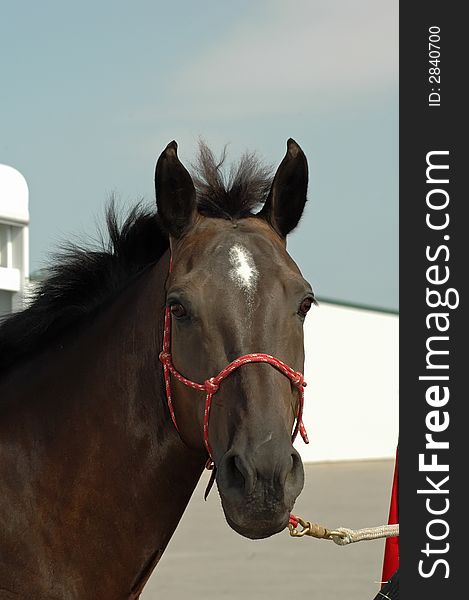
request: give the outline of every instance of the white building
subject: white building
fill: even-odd
[[[298,435],[295,445],[305,462],[393,458],[398,444],[399,425],[399,318],[396,313],[374,310],[319,300],[321,306],[312,308],[305,322],[305,394],[304,421],[310,441],[306,446]]]
[[[25,178],[15,169],[9,166],[0,164],[0,315],[19,309],[23,306],[23,300],[26,295],[29,276],[29,195],[28,188]]]

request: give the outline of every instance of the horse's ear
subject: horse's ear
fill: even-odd
[[[262,209],[258,214],[267,221],[284,237],[297,226],[302,215],[307,198],[308,172],[308,166],[306,157],[299,145],[291,137],[287,142],[287,152],[277,170],[267,199]]]
[[[177,153],[177,142],[171,141],[160,156],[156,164],[155,175],[156,202],[163,225],[173,237],[178,238],[193,224],[196,213],[196,191],[191,177],[189,173],[179,160]]]

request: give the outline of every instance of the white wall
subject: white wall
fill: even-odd
[[[306,383],[304,421],[311,443],[305,446],[299,434],[295,445],[305,462],[340,460],[390,458],[394,457],[398,439],[398,316],[366,310],[322,303],[320,307],[311,309],[305,324],[305,344],[306,354],[305,377]]]

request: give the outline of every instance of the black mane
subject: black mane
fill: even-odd
[[[108,241],[92,248],[68,244],[54,257],[54,261],[47,269],[47,278],[39,284],[30,304],[26,309],[5,318],[0,327],[0,373],[21,359],[40,349],[60,333],[92,313],[117,292],[131,279],[160,258],[168,246],[168,238],[161,228],[157,215],[138,206],[132,210],[121,225],[112,202],[106,212],[106,218]]]
[[[147,209],[137,205],[121,223],[112,201],[106,211],[107,241],[103,239],[97,248],[68,244],[54,257],[54,261],[47,269],[47,278],[40,283],[28,307],[20,312],[3,318],[0,322],[0,375],[20,360],[37,352],[63,331],[78,324],[93,313],[147,267],[157,262],[169,246],[168,237],[155,210]],[[197,193],[198,211],[208,217],[229,219],[246,217],[265,202],[272,180],[270,169],[261,165],[254,154],[245,154],[226,177],[222,169],[225,156],[224,152],[220,161],[216,161],[211,150],[201,142],[198,161],[193,167],[193,178]]]

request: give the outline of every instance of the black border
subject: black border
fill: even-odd
[[[464,321],[467,275],[466,223],[464,218],[467,193],[463,190],[465,151],[462,137],[466,122],[463,107],[468,69],[463,65],[462,54],[467,37],[467,25],[463,17],[463,3],[430,1],[400,3],[400,325],[400,371],[399,512],[401,529],[400,544],[400,582],[404,598],[435,599],[450,598],[449,593],[468,587],[464,577],[463,560],[467,552],[467,536],[463,508],[466,504],[466,492],[463,487],[465,466],[459,466],[468,454],[465,442],[469,437],[461,406],[466,402],[465,376],[469,369],[465,339],[468,328]],[[449,526],[448,553],[431,556],[447,559],[449,567],[449,577],[445,578],[446,568],[439,564],[432,577],[424,578],[418,572],[419,560],[426,559],[426,570],[431,562],[421,551],[428,540],[425,527],[433,517],[426,511],[424,494],[417,494],[417,490],[425,487],[425,476],[432,474],[419,472],[418,455],[425,451],[426,415],[431,408],[426,402],[425,393],[428,382],[419,381],[419,376],[425,374],[426,360],[426,341],[430,333],[424,320],[430,311],[426,302],[426,271],[430,264],[425,254],[427,244],[434,248],[443,242],[443,232],[430,230],[425,223],[427,210],[426,197],[429,187],[426,181],[426,154],[433,150],[449,150],[449,184],[444,186],[450,195],[448,239],[449,261],[438,260],[440,266],[449,265],[450,278],[446,286],[458,289],[460,306],[449,311],[450,325],[447,333],[449,354],[443,358],[448,364],[450,399],[444,410],[449,412],[450,426],[438,438],[449,440],[449,449],[438,451],[438,461],[449,464],[449,473],[434,473],[435,482],[448,474],[450,508],[444,516]],[[429,78],[428,34],[430,25],[440,27],[441,44],[440,85],[430,85]],[[432,87],[440,87],[441,106],[428,106],[428,96]],[[454,597],[464,597],[464,591],[456,593]]]

